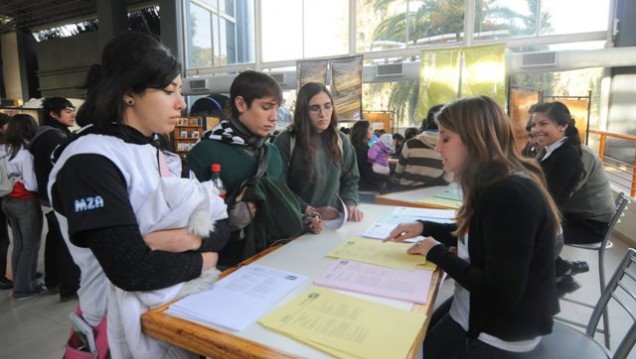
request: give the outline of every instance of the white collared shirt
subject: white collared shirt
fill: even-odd
[[[540,160],[543,161],[549,157],[553,151],[560,147],[567,139],[567,137],[564,137],[559,140],[550,145],[549,145],[545,147],[546,152],[542,159]]]

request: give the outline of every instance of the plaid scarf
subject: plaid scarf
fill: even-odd
[[[249,147],[254,149],[258,149],[263,146],[267,138],[268,137],[260,137],[253,135],[239,120],[229,120],[231,121],[222,120],[219,124],[209,131],[204,134],[204,138],[231,144]]]

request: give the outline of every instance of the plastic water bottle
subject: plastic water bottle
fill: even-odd
[[[218,191],[221,198],[226,199],[226,190],[220,176],[221,169],[221,165],[217,163],[213,163],[211,166],[212,176],[211,175],[211,180],[214,186]]]

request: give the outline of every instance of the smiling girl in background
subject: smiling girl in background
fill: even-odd
[[[609,181],[598,155],[587,146],[582,144],[577,128],[568,108],[561,102],[538,103],[530,108],[533,123],[532,130],[538,144],[545,149],[539,159],[544,170],[549,191],[557,205],[563,217],[562,230],[563,228],[563,242],[587,244],[601,242],[615,209]],[[566,294],[581,287],[571,276],[589,270],[587,263],[582,261],[570,262],[557,258],[557,272],[560,294]]]

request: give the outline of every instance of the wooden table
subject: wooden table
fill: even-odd
[[[219,327],[208,327],[175,317],[165,313],[168,305],[164,305],[142,315],[142,329],[151,336],[202,355],[215,358],[332,358],[325,353],[266,328],[257,323],[253,323],[242,332],[232,332]],[[305,275],[310,278],[315,278],[328,268],[334,259],[325,258],[325,254],[347,239],[358,236],[372,224],[395,207],[361,204],[360,208],[364,213],[364,221],[358,223],[348,222],[340,230],[325,230],[319,235],[304,235],[285,245],[270,248],[243,262],[239,266],[256,263]],[[441,272],[438,268],[434,273],[426,305],[419,305],[361,294],[356,296],[376,302],[426,314],[427,318],[412,346],[408,357],[413,359],[417,356],[428,325],[441,280]],[[294,298],[312,285],[310,280],[286,296],[272,310]],[[222,276],[227,275],[239,267],[235,267],[223,272]]]
[[[394,192],[376,196],[373,203],[379,204],[397,206],[403,206],[423,208],[454,209],[454,208],[446,206],[419,202],[417,201],[443,194],[451,188],[451,186],[433,186],[435,187],[430,187],[398,192]]]

